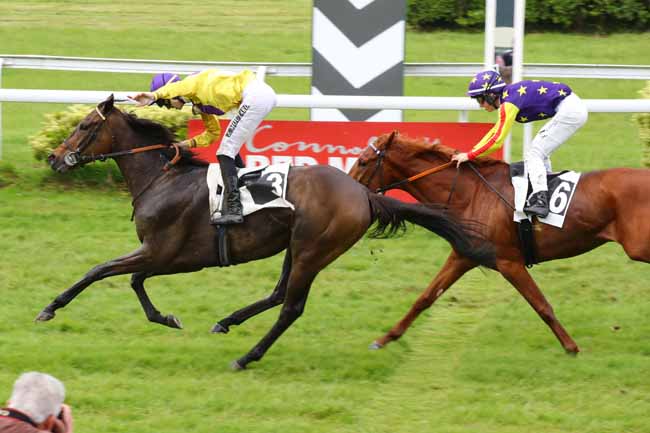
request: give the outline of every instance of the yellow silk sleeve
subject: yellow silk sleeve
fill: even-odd
[[[206,147],[219,138],[221,131],[219,120],[218,116],[202,113],[201,116],[205,127],[205,131],[197,136],[193,137],[194,143],[195,141],[197,147]]]
[[[499,116],[497,122],[488,132],[472,149],[468,154],[469,159],[473,159],[480,155],[483,156],[487,155],[501,148],[505,139],[509,133],[511,129],[517,114],[519,112],[519,108],[513,104],[506,102],[499,107]]]

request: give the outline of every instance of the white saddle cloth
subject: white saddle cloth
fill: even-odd
[[[286,200],[286,189],[290,164],[276,164],[262,167],[251,167],[238,170],[238,175],[240,179],[245,175],[257,172],[261,172],[258,178],[250,185],[240,187],[240,193],[244,216],[265,208],[275,208],[282,207],[294,209],[293,204]],[[223,185],[219,164],[214,163],[209,165],[206,179],[209,190],[209,202],[211,214],[221,215],[221,208]]]
[[[575,191],[581,175],[580,173],[572,171],[567,171],[549,180],[548,184],[549,204],[549,213],[547,217],[537,219],[541,222],[560,228],[562,227]],[[515,208],[513,219],[516,222],[531,218],[525,214],[523,210],[525,206],[528,193],[528,180],[526,172],[519,176],[515,176],[511,178],[515,193]]]

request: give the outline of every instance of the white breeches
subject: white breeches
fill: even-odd
[[[217,151],[217,155],[225,155],[234,159],[244,143],[254,135],[256,129],[269,112],[276,106],[276,95],[273,89],[267,84],[262,81],[254,80],[244,88],[242,101],[235,115],[231,120],[227,128],[219,147]]]
[[[586,123],[588,116],[586,106],[578,96],[573,93],[568,96],[558,105],[555,116],[542,127],[533,140],[524,157],[525,165],[532,187],[532,192],[547,191],[546,173],[551,172],[550,154],[570,137],[581,127]]]

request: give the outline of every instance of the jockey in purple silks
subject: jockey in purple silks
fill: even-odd
[[[549,212],[548,201],[548,191],[546,178],[547,172],[551,172],[550,154],[586,123],[588,115],[586,106],[570,87],[562,83],[533,80],[525,80],[510,84],[506,84],[498,73],[492,70],[485,70],[475,75],[468,87],[467,95],[477,100],[481,107],[489,112],[498,110],[498,120],[494,126],[469,152],[456,154],[452,159],[459,164],[482,155],[486,155],[500,148],[510,131],[514,121],[525,123],[533,121],[551,119],[541,128],[524,155],[524,161],[532,189],[532,194],[524,209],[528,213],[542,217],[547,216]]]

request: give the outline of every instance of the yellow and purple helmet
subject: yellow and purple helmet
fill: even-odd
[[[506,84],[499,73],[493,70],[485,70],[476,74],[470,82],[466,94],[473,98],[490,93],[497,94],[501,94],[506,85]]]

